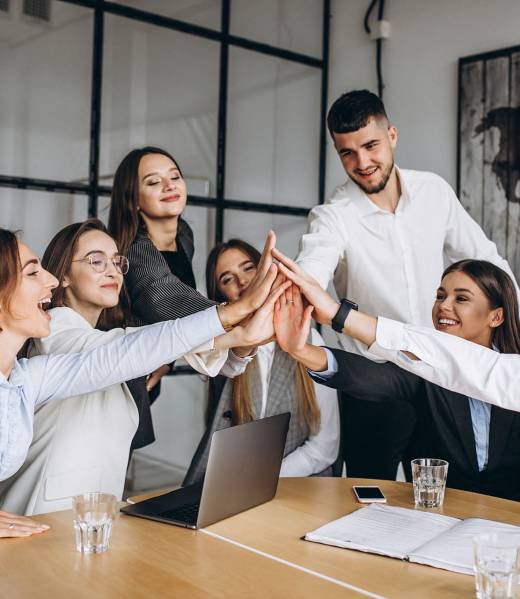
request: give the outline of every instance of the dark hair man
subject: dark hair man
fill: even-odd
[[[393,161],[398,136],[396,128],[389,122],[384,105],[377,96],[366,90],[345,93],[332,104],[327,119],[328,128],[348,179],[336,189],[325,205],[314,207],[309,216],[309,230],[302,238],[298,264],[325,288],[332,279],[339,298],[348,298],[365,311],[418,325],[431,326],[430,305],[445,265],[466,258],[486,260],[502,268],[515,280],[508,263],[498,255],[496,246],[462,207],[450,186],[440,177],[432,173],[399,169]],[[343,417],[342,440],[348,475],[378,478],[393,478],[414,429],[415,414],[410,404],[395,402],[376,405],[349,397]],[[369,357],[363,344],[339,334],[339,342],[344,349]],[[490,426],[478,420],[473,426]]]

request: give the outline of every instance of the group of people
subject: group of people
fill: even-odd
[[[289,410],[291,417],[281,476],[330,476],[344,458],[349,476],[395,478],[398,464],[420,454],[449,460],[448,486],[520,500],[520,403],[517,383],[520,378],[520,334],[518,289],[511,270],[494,245],[461,206],[448,184],[434,174],[400,169],[393,163],[397,136],[380,99],[369,91],[353,91],[338,97],[328,113],[328,128],[348,178],[327,203],[312,209],[296,262],[276,250],[274,232],[269,232],[262,254],[245,240],[232,239],[213,248],[206,263],[207,298],[197,291],[191,263],[195,246],[192,230],[182,215],[188,194],[179,164],[165,150],[151,146],[129,152],[115,172],[108,228],[95,219],[67,226],[53,237],[41,261],[11,231],[0,229],[0,510],[0,536],[27,536],[47,529],[25,516],[69,508],[71,495],[99,489],[121,497],[130,452],[154,441],[150,405],[159,394],[160,380],[179,356],[210,379],[207,425],[183,484],[202,480],[214,430]],[[325,348],[318,332],[311,328],[311,318],[336,330],[342,350]],[[332,280],[340,302],[324,291]],[[341,427],[336,390],[341,391]]]

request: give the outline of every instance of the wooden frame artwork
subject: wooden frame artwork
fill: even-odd
[[[508,260],[516,278],[520,281],[520,46],[459,59],[458,174],[458,195],[464,207],[482,227],[489,238],[496,243],[499,253]]]

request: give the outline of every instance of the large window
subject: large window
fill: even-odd
[[[97,0],[50,0],[49,20],[24,15],[24,0],[12,0],[8,14],[0,14],[0,68],[2,75],[0,90],[0,171],[1,225],[22,230],[26,241],[40,252],[58,228],[88,215],[106,218],[113,174],[118,163],[130,149],[147,143],[164,147],[174,154],[187,178],[189,197],[188,218],[197,231],[195,268],[198,285],[202,288],[205,253],[216,242],[232,235],[242,235],[260,246],[267,226],[277,230],[283,249],[294,255],[308,209],[323,200],[325,160],[324,156],[328,47],[329,0],[122,0],[116,3]]]
[[[8,14],[0,11],[0,203],[0,226],[22,230],[23,239],[41,255],[52,236],[65,225],[95,215],[107,221],[113,172],[128,150],[144,145],[160,145],[174,154],[187,180],[189,196],[185,216],[195,233],[194,269],[199,290],[203,291],[206,256],[216,241],[239,236],[261,248],[268,228],[276,230],[280,249],[295,256],[310,207],[323,201],[325,174],[325,124],[330,0],[122,0],[113,3],[100,0],[49,0],[49,21],[24,15],[24,0],[11,0]],[[198,437],[192,431],[202,432],[203,399],[193,405],[193,397],[205,397],[205,387],[198,377],[181,377],[163,382],[163,395],[175,394],[175,411],[186,402],[181,431],[191,431],[186,444],[170,441],[183,436],[168,429],[174,419],[170,414],[155,421],[169,423],[160,443],[147,450],[151,456],[177,456],[182,471],[193,452]],[[168,400],[159,402],[161,411],[169,409]],[[180,364],[176,373],[187,372]]]

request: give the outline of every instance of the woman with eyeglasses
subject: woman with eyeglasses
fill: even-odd
[[[0,303],[9,308],[0,311],[0,480],[10,477],[0,484],[0,504],[3,509],[28,515],[69,508],[71,495],[94,490],[106,491],[121,497],[131,442],[138,424],[136,404],[123,381],[152,371],[165,360],[171,361],[209,342],[220,350],[260,339],[272,333],[272,299],[261,308],[245,327],[236,327],[225,335],[218,308],[212,308],[190,317],[131,330],[118,328],[103,332],[95,328],[102,320],[107,324],[114,313],[128,263],[100,221],[93,220],[68,226],[54,237],[45,254],[43,262],[55,276],[43,269],[36,257],[9,232],[0,231]],[[259,300],[265,300],[276,276],[276,268],[264,262],[264,285]],[[33,338],[29,351],[30,359],[17,361],[16,354],[29,337]],[[53,287],[52,303],[56,306],[48,315],[41,307],[50,301]],[[19,530],[14,520],[13,535]],[[2,533],[2,518],[0,513],[0,537]],[[34,437],[32,423],[34,410]]]

